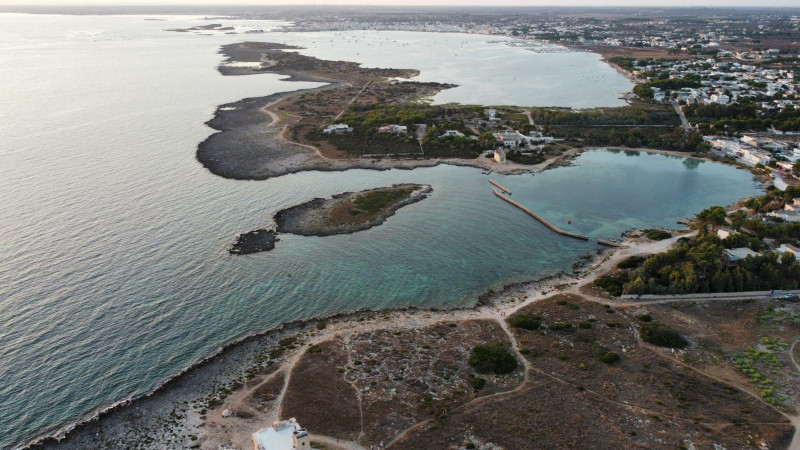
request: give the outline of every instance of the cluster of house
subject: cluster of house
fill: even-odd
[[[505,130],[507,131],[494,132],[493,135],[498,145],[507,148],[515,148],[552,143],[561,139],[557,139],[550,136],[544,136],[541,132],[533,131],[529,135],[525,135],[516,130]]]
[[[744,98],[762,96],[773,97],[779,94],[788,98],[778,98],[761,102],[762,108],[783,110],[788,105],[800,106],[797,96],[800,92],[800,83],[796,82],[792,72],[787,69],[772,69],[736,62],[721,62],[711,59],[688,61],[637,61],[633,75],[642,76],[647,73],[669,71],[671,78],[683,78],[689,75],[699,75],[703,77],[698,88],[683,88],[669,93],[662,89],[653,88],[654,100],[661,101],[674,99],[688,103],[711,104],[729,104]]]
[[[702,21],[687,21],[682,17],[675,18],[666,16],[648,18],[637,15],[625,21],[613,16],[587,17],[579,14],[539,13],[534,16],[527,14],[478,15],[467,18],[461,14],[443,15],[421,19],[417,14],[410,20],[399,17],[384,20],[371,17],[356,17],[348,15],[334,16],[327,14],[316,17],[300,16],[289,29],[294,31],[380,30],[474,33],[509,36],[517,39],[532,40],[548,39],[580,45],[592,46],[596,45],[663,48],[677,51],[701,53],[715,53],[723,57],[736,57],[744,60],[757,59],[766,59],[783,56],[781,50],[773,49],[734,53],[720,49],[722,45],[745,42],[767,30],[776,35],[787,34],[797,28],[797,16],[773,14],[750,14],[733,17],[723,14],[704,17]]]
[[[778,168],[787,172],[791,171],[793,165],[800,157],[800,148],[795,148],[792,144],[769,137],[746,134],[740,139],[709,136],[703,138],[712,145],[712,151],[723,156],[729,156],[746,165],[753,167],[759,164],[766,166],[780,156],[779,160],[775,162]]]
[[[301,427],[295,418],[275,422],[273,426],[262,429],[251,435],[254,450],[284,450],[311,449],[311,444],[309,434],[306,429]]]
[[[780,219],[786,222],[800,222],[800,198],[792,200],[792,202],[785,205],[784,210],[777,210],[767,213],[768,216]]]
[[[729,267],[738,265],[743,260],[750,256],[757,256],[760,254],[746,247],[739,247],[741,248],[727,249],[725,251],[725,259],[726,263]],[[781,255],[787,252],[790,252],[800,259],[800,249],[793,245],[784,243],[777,247],[774,251]],[[716,234],[720,239],[724,239],[738,232],[728,228],[723,227],[716,230]],[[743,228],[744,233],[749,231]],[[749,234],[753,234],[751,231]]]

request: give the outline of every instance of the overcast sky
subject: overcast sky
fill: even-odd
[[[779,6],[800,7],[800,0],[496,0],[489,2],[485,0],[316,0],[316,4],[349,5],[404,5],[491,6],[507,5],[522,6],[699,6],[749,6],[754,7]],[[0,5],[53,5],[64,6],[73,4],[90,5],[308,5],[313,4],[314,0],[147,0],[77,0],[73,1],[55,0],[0,0]]]

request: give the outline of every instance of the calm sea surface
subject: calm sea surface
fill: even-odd
[[[614,103],[624,84],[599,85],[592,80],[618,77],[591,54],[532,52],[477,36],[377,32],[390,48],[402,40],[413,41],[413,54],[397,50],[391,59],[369,46],[361,32],[300,35],[203,36],[162,32],[166,28],[204,23],[187,17],[170,17],[165,23],[134,16],[0,16],[0,449],[61,428],[112,402],[149,391],[166,378],[232,340],[295,319],[357,309],[407,306],[450,307],[471,305],[481,291],[513,281],[533,279],[570,268],[579,257],[598,250],[596,244],[560,237],[493,196],[486,177],[475,169],[447,166],[409,171],[308,172],[257,182],[225,180],[207,173],[195,160],[196,145],[212,131],[203,125],[218,104],[316,84],[282,82],[279,76],[222,77],[216,70],[219,44],[252,38],[300,43],[316,56],[359,60],[367,64],[421,68],[423,78],[477,87],[442,95],[441,101],[589,106]],[[576,166],[532,175],[494,177],[514,191],[514,197],[560,226],[597,238],[615,236],[632,227],[669,225],[712,204],[725,204],[758,191],[749,174],[724,166],[656,155],[591,150],[580,157]],[[270,225],[273,212],[315,197],[401,182],[429,183],[435,188],[431,198],[403,209],[381,227],[351,235],[320,238],[283,236],[273,252],[233,258],[225,250],[238,233]],[[474,56],[514,62],[477,70],[462,60]],[[548,69],[570,60],[572,79],[551,81]],[[251,26],[270,27],[268,22],[247,22]],[[491,72],[504,82],[493,83]]]

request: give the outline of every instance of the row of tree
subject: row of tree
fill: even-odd
[[[623,294],[683,294],[717,292],[731,292],[779,289],[796,289],[800,284],[800,262],[796,261],[794,254],[787,252],[779,257],[777,253],[771,252],[746,258],[735,267],[727,267],[724,255],[725,247],[734,246],[734,242],[725,243],[714,234],[707,233],[668,251],[651,256],[644,261],[641,267],[627,274],[627,281],[623,287]]]

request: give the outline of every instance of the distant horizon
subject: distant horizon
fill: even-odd
[[[224,3],[219,0],[86,0],[67,3],[56,3],[52,0],[8,0],[0,2],[0,6],[69,8],[78,7],[222,7],[226,8],[247,7],[266,7],[270,6],[281,7],[331,6],[400,7],[422,8],[445,7],[485,8],[509,7],[554,8],[589,8],[593,9],[612,8],[635,8],[639,9],[658,8],[695,8],[699,9],[712,8],[787,8],[800,10],[796,0],[775,0],[764,3],[756,4],[751,0],[707,0],[699,5],[696,0],[651,1],[645,0],[613,0],[605,2],[588,4],[586,0],[562,0],[556,4],[551,0],[502,0],[496,4],[489,6],[479,0],[410,0],[401,2],[380,0],[301,0],[294,1],[278,0],[238,0],[234,3]]]

